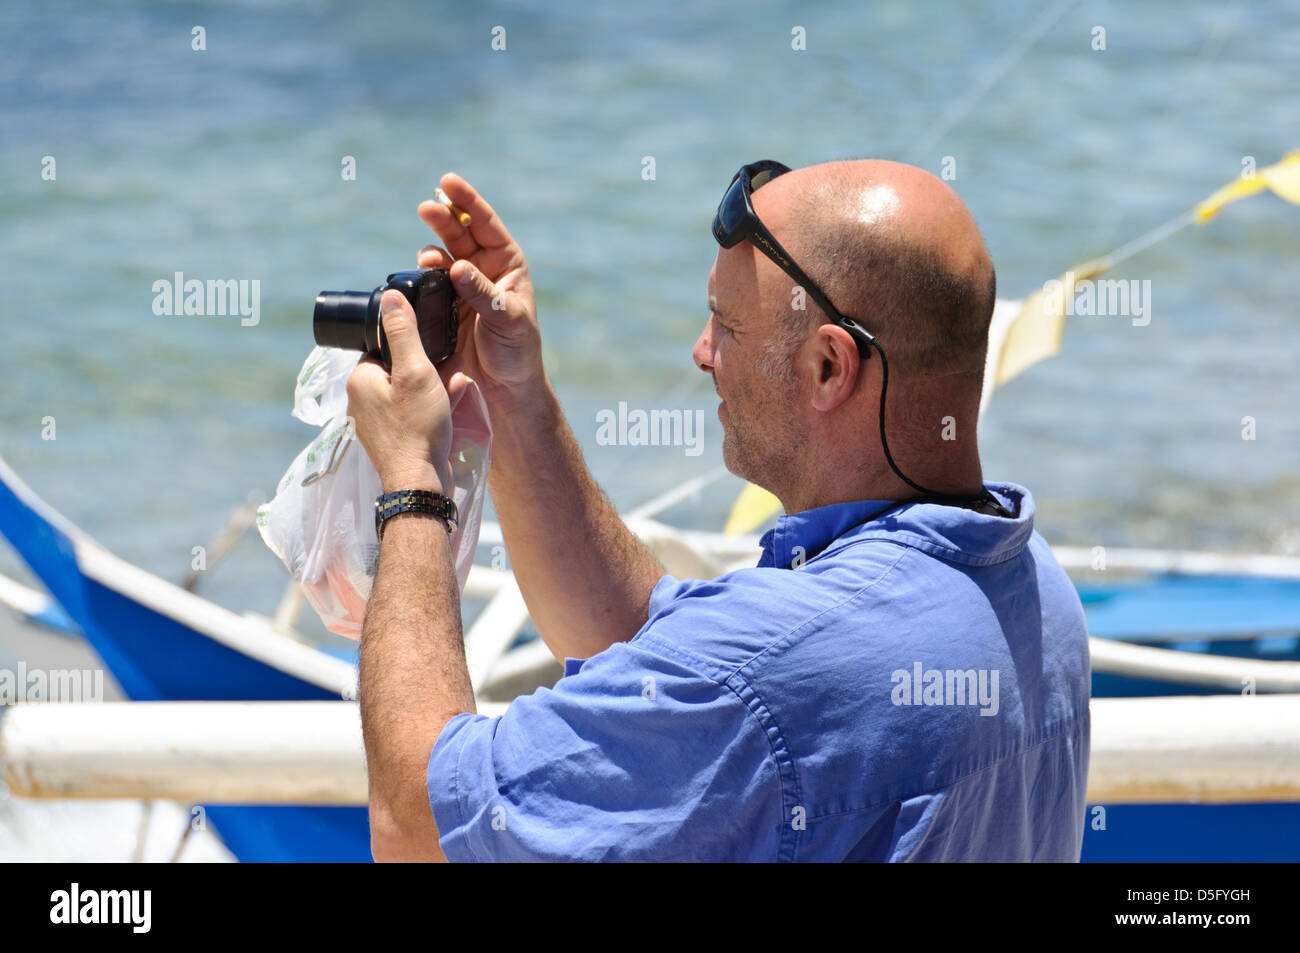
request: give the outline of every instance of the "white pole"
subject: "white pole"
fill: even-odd
[[[25,704],[12,707],[0,722],[0,757],[5,785],[17,796],[56,798],[144,798],[208,804],[235,803],[357,804],[367,802],[367,779],[358,706],[353,702],[159,702],[83,704]]]
[[[480,691],[494,665],[506,652],[529,618],[527,607],[514,579],[510,576],[488,602],[463,638],[468,672],[476,694]]]
[[[206,804],[235,803],[366,804],[367,788],[358,706],[348,702],[130,702],[97,704],[21,704],[0,720],[0,753],[4,781],[15,796],[55,798],[154,798]],[[1300,695],[1233,696],[1093,700],[1089,803],[1209,803],[1300,802]],[[479,703],[480,714],[499,715],[506,706]]]
[[[1090,637],[1091,671],[1128,677],[1202,686],[1222,691],[1239,693],[1246,690],[1259,693],[1300,692],[1300,662],[1281,660],[1266,660],[1204,654],[1129,644],[1121,641]]]
[[[1113,547],[1104,547],[1104,569],[1097,569],[1098,554],[1086,547],[1053,545],[1051,551],[1065,570],[1090,575],[1092,581],[1106,581],[1117,570],[1201,576],[1210,575],[1240,575],[1250,577],[1286,579],[1300,579],[1300,557],[1279,555],[1221,553],[1192,551]]]
[[[1095,699],[1092,703],[1092,741],[1089,790],[1089,803],[1221,803],[1300,802],[1300,695],[1218,695],[1212,696]]]

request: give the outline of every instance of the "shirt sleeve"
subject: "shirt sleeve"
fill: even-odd
[[[445,725],[431,753],[427,778],[428,793],[444,854],[456,861],[775,860],[779,849],[783,806],[776,764],[760,723],[730,688],[700,673],[688,662],[632,643],[620,643],[581,664],[570,662],[557,685],[516,699],[501,717],[461,714]]]

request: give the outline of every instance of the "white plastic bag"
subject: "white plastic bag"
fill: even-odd
[[[323,427],[317,437],[299,454],[277,486],[275,498],[257,509],[257,526],[264,541],[303,588],[308,600],[329,630],[358,640],[378,561],[379,547],[374,525],[374,501],[381,491],[380,479],[347,418],[346,381],[361,357],[358,352],[318,347],[310,353],[297,378],[293,415],[304,422]],[[463,590],[475,553],[486,486],[492,433],[486,406],[477,384],[473,381],[452,403],[452,469],[455,486],[453,496],[461,520],[451,539],[459,586]]]

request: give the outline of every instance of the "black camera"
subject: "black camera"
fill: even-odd
[[[421,269],[395,272],[387,277],[386,283],[369,292],[345,291],[322,291],[316,298],[313,320],[314,339],[318,345],[360,351],[379,358],[391,372],[391,356],[380,318],[380,300],[384,291],[391,289],[401,291],[410,303],[416,316],[420,339],[429,358],[435,365],[454,354],[457,342],[458,324],[457,296],[446,269]]]

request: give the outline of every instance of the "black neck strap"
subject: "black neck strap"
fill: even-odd
[[[872,513],[857,523],[852,528],[871,522],[888,512],[904,505],[935,503],[946,505],[961,505],[971,509],[970,504],[986,503],[994,508],[1001,517],[1014,518],[1014,514],[1007,509],[992,493],[985,488],[977,496],[966,496],[931,493],[892,502]]]
[[[868,518],[866,522],[896,506],[911,502],[931,502],[952,505],[963,505],[978,501],[985,502],[992,506],[1000,516],[1011,518],[1013,514],[1009,511],[986,489],[982,489],[979,495],[972,497],[939,493],[928,489],[906,476],[897,465],[889,448],[886,433],[886,399],[889,379],[888,360],[882,346],[873,337],[870,342],[879,355],[882,371],[882,379],[879,405],[879,433],[881,445],[887,463],[897,477],[923,496],[897,502]]]

